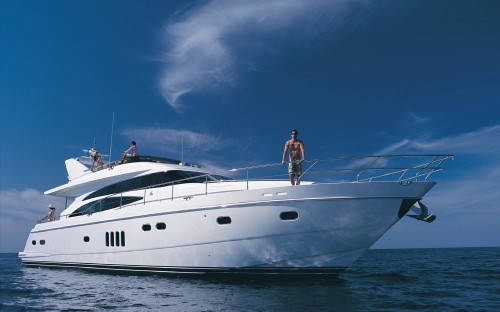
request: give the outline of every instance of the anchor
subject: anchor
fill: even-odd
[[[418,207],[415,205],[412,206],[411,209],[414,212],[418,214],[416,215],[408,215],[408,216],[416,219],[422,221],[429,223],[433,222],[436,218],[436,216],[428,213],[428,207],[424,205],[421,201],[417,201]]]

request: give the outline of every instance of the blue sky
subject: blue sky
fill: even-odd
[[[456,159],[447,164],[445,171],[433,176],[439,183],[424,199],[439,218],[430,225],[406,217],[387,233],[374,248],[487,246],[500,246],[500,1],[405,1],[389,0],[367,1],[271,1],[267,0],[241,1],[21,1],[0,1],[1,43],[1,126],[0,253],[21,251],[34,222],[45,215],[50,202],[62,208],[64,200],[43,195],[44,191],[67,182],[64,159],[78,156],[96,140],[98,149],[109,152],[112,120],[114,113],[112,156],[116,159],[134,138],[143,153],[181,159],[181,146],[184,139],[184,160],[224,168],[279,162],[291,129],[297,128],[305,144],[308,159],[342,156],[405,153],[453,153]]]

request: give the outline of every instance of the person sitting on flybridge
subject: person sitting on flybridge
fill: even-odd
[[[102,157],[96,149],[92,148],[89,152],[91,159],[92,157],[93,162],[93,166],[96,167],[100,166],[104,164],[102,161]]]
[[[134,157],[139,156],[139,150],[135,141],[132,141],[130,147],[122,153],[122,158],[120,162],[120,164],[126,162],[126,158],[130,159]]]

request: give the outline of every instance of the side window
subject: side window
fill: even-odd
[[[69,215],[69,217],[73,217],[83,215],[99,212],[115,208],[129,204],[144,199],[141,197],[124,196],[122,197],[111,197],[100,200],[95,201],[86,204],[82,206]]]

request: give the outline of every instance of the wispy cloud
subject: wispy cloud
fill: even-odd
[[[494,144],[500,140],[500,125],[493,125],[495,126],[486,127],[473,131],[458,134],[449,136],[436,138],[431,134],[427,133],[417,138],[407,138],[383,148],[374,154],[381,155],[395,153],[413,153],[417,152],[444,153],[461,154],[483,156],[495,156],[496,159],[500,152],[500,144]]]
[[[177,20],[167,24],[164,31],[165,51],[161,57],[165,65],[159,84],[162,95],[169,104],[177,110],[182,109],[181,96],[190,92],[212,90],[222,85],[230,85],[237,79],[242,65],[253,62],[251,58],[277,48],[279,39],[285,37],[295,39],[311,38],[319,33],[318,24],[324,27],[336,19],[347,0],[315,0],[311,1],[295,0],[256,0],[250,1],[214,0],[200,7],[195,8],[181,15]],[[266,43],[266,49],[262,49],[262,40],[274,37],[272,48]]]
[[[20,190],[16,189],[2,190],[0,192],[0,240],[1,252],[15,252],[20,251],[20,246],[24,246],[28,233],[33,226],[48,213],[47,205],[52,204],[56,207],[56,217],[64,209],[65,201],[61,198],[47,196],[37,190],[31,188]]]
[[[426,122],[430,120],[430,118],[429,116],[423,117],[425,116],[420,116],[412,112],[408,112],[408,114],[410,118],[410,120],[417,124],[421,124]]]
[[[500,145],[496,142],[500,142],[500,125],[490,126],[473,131],[451,136],[439,138],[434,140],[426,139],[407,140],[405,144],[401,145],[400,152],[439,153],[451,153],[455,155],[456,161],[447,165],[447,170],[459,172],[458,174],[452,174],[454,178],[446,181],[436,196],[429,196],[441,207],[448,207],[453,214],[459,213],[470,214],[485,214],[494,213],[499,214],[498,205],[500,198],[500,157]],[[442,175],[446,178],[446,172]]]
[[[498,205],[500,201],[500,144],[500,124],[450,136],[431,139],[429,134],[422,138],[404,140],[384,150],[399,153],[451,153],[455,155],[455,161],[448,163],[444,172],[437,177],[438,185],[425,196],[424,201],[438,218],[431,226],[414,220],[404,220],[396,225],[393,229],[374,246],[378,248],[404,246],[408,243],[401,243],[401,237],[416,238],[426,247],[477,246],[478,244],[486,246],[500,246],[500,211]],[[481,231],[477,230],[477,225],[481,225]]]
[[[456,153],[472,155],[494,155],[498,156],[500,152],[500,144],[495,143],[500,141],[500,125],[494,125],[496,126],[487,127],[473,131],[452,136],[441,138],[434,140],[414,140],[407,146],[415,149],[425,151],[438,151],[442,152],[446,151]]]
[[[34,189],[27,189],[21,190],[12,189],[8,190],[4,190],[0,191],[0,197],[1,203],[0,210],[3,218],[28,218],[34,220],[39,219],[49,212],[47,206],[52,203],[57,207],[60,212],[64,207],[64,202],[59,198],[50,197],[45,195],[39,191]]]
[[[177,155],[181,154],[182,148],[191,153],[198,155],[204,154],[223,149],[224,148],[233,144],[231,139],[215,136],[205,133],[199,133],[191,131],[166,128],[130,128],[122,131],[123,135],[135,138],[144,146],[149,146],[161,151]]]

